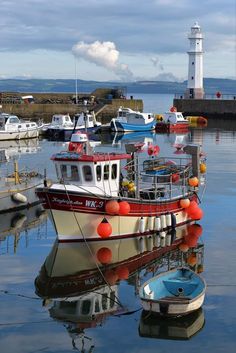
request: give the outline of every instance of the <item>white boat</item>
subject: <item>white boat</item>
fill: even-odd
[[[0,212],[0,241],[5,241],[9,237],[13,235],[19,238],[20,234],[33,228],[39,227],[41,225],[46,222],[47,218],[47,214],[43,209],[41,204],[39,204],[34,206],[25,208],[21,210],[17,211],[8,212],[1,214]]]
[[[63,151],[54,155],[52,159],[55,164],[58,179],[50,186],[39,186],[36,191],[52,218],[59,240],[65,242],[91,240],[102,238],[113,239],[144,235],[158,231],[176,227],[202,218],[203,213],[198,204],[198,191],[200,158],[200,146],[194,145],[189,145],[185,147],[186,154],[181,158],[158,157],[159,147],[150,145],[145,153],[140,153],[139,144],[126,144],[126,153],[100,152],[93,151],[85,134],[73,134],[67,151]]]
[[[39,136],[39,128],[36,122],[30,121],[23,121],[19,119],[16,115],[13,115],[5,113],[1,113],[0,116],[0,141],[5,140],[14,140],[25,139],[34,138]]]
[[[172,107],[169,112],[167,112],[159,116],[159,120],[158,120],[155,128],[156,132],[166,132],[171,133],[169,132],[187,131],[189,127],[189,122],[187,118],[185,118],[181,112],[178,112]]]
[[[24,170],[18,171],[18,163],[14,161],[14,169],[10,174],[2,167],[1,166],[0,189],[0,213],[19,210],[28,207],[36,205],[41,203],[35,192],[35,187],[42,183],[43,179],[42,175],[37,172]]]
[[[0,163],[7,162],[14,159],[18,159],[20,155],[27,154],[36,153],[38,152],[40,148],[39,143],[39,139],[37,138],[33,138],[31,139],[11,140],[6,140],[0,141]]]
[[[135,111],[129,108],[121,107],[118,110],[118,112],[117,117],[112,119],[110,123],[110,127],[112,131],[119,132],[129,132],[133,131],[135,132],[150,131],[155,129],[156,123],[156,119],[153,113],[142,113],[144,112]]]
[[[101,123],[97,121],[94,112],[88,113],[83,112],[74,115],[72,120],[69,114],[64,115],[62,114],[53,115],[51,124],[42,128],[42,132],[45,132],[47,137],[54,139],[67,140],[71,138],[72,133],[79,131],[91,133],[95,133],[101,125]]]
[[[205,323],[204,312],[201,308],[187,315],[176,318],[177,317],[171,317],[167,318],[159,317],[151,315],[147,315],[147,312],[143,311],[140,319],[139,330],[139,336],[141,337],[161,339],[174,340],[189,340],[199,332],[201,331]]]
[[[206,285],[205,280],[198,274],[188,268],[180,267],[169,271],[163,272],[145,282],[140,288],[139,295],[144,310],[148,312],[165,316],[180,316],[188,314],[199,309],[202,305],[205,297]]]

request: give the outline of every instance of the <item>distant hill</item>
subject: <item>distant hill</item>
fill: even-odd
[[[111,88],[123,87],[125,92],[129,94],[132,93],[157,93],[182,94],[186,89],[187,85],[187,81],[181,82],[151,81],[123,82],[105,82],[91,81],[77,80],[78,92],[90,93],[94,91],[95,89],[104,87]],[[0,92],[23,92],[32,93],[36,92],[55,93],[57,92],[62,93],[70,93],[75,92],[75,80],[69,79],[30,79],[26,80],[20,79],[2,79],[0,82]],[[225,94],[236,94],[236,80],[225,79],[205,78],[204,81],[204,85],[205,93],[209,94],[213,94],[219,91]]]

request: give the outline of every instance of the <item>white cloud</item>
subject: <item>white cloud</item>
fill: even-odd
[[[113,72],[122,79],[126,80],[132,78],[133,75],[127,64],[119,63],[119,52],[116,48],[115,43],[108,41],[104,42],[96,41],[90,44],[85,43],[82,41],[76,44],[72,47],[72,51],[76,58],[81,59],[81,58],[86,60],[97,65],[98,66],[103,67]]]
[[[194,22],[198,21],[202,28],[205,37],[204,46],[204,52],[225,51],[225,56],[231,57],[230,61],[233,62],[235,47],[235,0],[207,0],[202,7],[195,0],[154,0],[137,4],[136,0],[122,0],[118,2],[114,0],[83,0],[79,1],[71,0],[64,2],[40,0],[21,0],[20,7],[17,0],[2,1],[0,15],[0,47],[1,75],[9,77],[14,71],[14,76],[22,76],[22,73],[36,77],[51,77],[62,76],[67,77],[71,69],[71,60],[64,60],[70,53],[74,43],[80,44],[80,54],[87,62],[80,61],[84,79],[96,78],[133,77],[135,62],[137,55],[144,61],[148,58],[162,58],[166,56],[176,54],[180,55],[185,54],[189,46],[187,35]],[[163,60],[152,64],[161,71],[173,72],[177,76],[183,76],[184,64],[178,56],[179,66],[168,67],[167,62]],[[234,76],[234,69],[232,65],[225,68],[225,76]],[[29,62],[28,58],[39,52],[44,52],[40,59]],[[122,66],[119,57],[125,58],[130,56],[129,67]],[[14,61],[21,64],[16,67],[15,63],[9,63],[9,57],[13,53]],[[147,76],[149,72],[135,72],[135,76]],[[204,72],[212,69],[205,63]],[[219,62],[218,55],[215,55],[215,62]],[[90,66],[85,64],[89,62],[95,64]],[[53,63],[49,62],[54,55]],[[125,59],[123,65],[127,65]],[[217,77],[217,72],[213,75]]]

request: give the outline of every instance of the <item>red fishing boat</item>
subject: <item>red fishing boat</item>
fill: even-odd
[[[149,145],[146,151],[139,152],[143,145],[136,145],[130,144],[126,145],[126,153],[110,153],[94,152],[90,145],[86,134],[73,134],[67,151],[63,151],[52,156],[57,173],[58,181],[49,184],[46,179],[43,184],[36,189],[37,194],[42,201],[44,207],[49,213],[54,225],[59,241],[64,242],[74,242],[87,240],[110,239],[119,239],[159,232],[182,225],[191,221],[201,219],[202,211],[198,204],[199,200],[198,192],[200,185],[200,174],[201,155],[200,146],[190,145],[184,147],[186,154],[180,158],[171,158],[159,157],[159,146]]]
[[[181,112],[177,112],[176,108],[172,107],[169,112],[163,113],[165,114],[160,115],[160,119],[157,123],[155,128],[156,132],[165,132],[169,133],[174,132],[183,132],[188,131],[189,126],[190,124],[188,119],[183,116]]]

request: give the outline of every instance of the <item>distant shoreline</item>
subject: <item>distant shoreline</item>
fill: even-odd
[[[153,94],[182,94],[185,92],[187,85],[187,81],[181,82],[150,81],[126,82],[107,82],[87,81],[77,80],[78,92],[90,93],[99,88],[113,88],[122,87],[127,94],[133,93],[146,94],[144,93]],[[29,79],[25,80],[21,79],[2,79],[0,82],[0,92],[13,92],[38,93],[42,92],[47,93],[70,93],[75,92],[75,80],[69,79]],[[204,89],[206,94],[214,94],[219,91],[223,94],[236,94],[236,80],[225,79],[205,78],[204,81]]]

